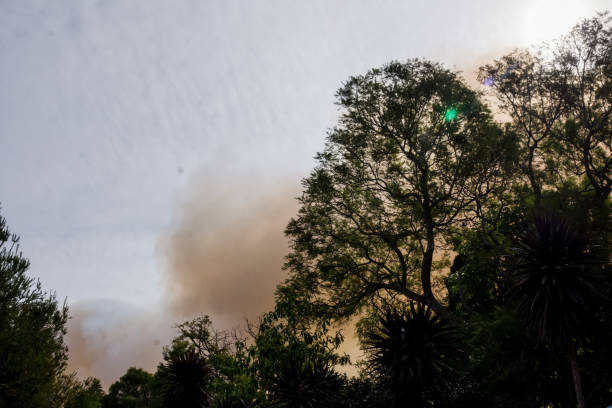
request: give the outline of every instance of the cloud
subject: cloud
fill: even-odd
[[[274,290],[287,274],[282,269],[283,259],[289,249],[283,231],[290,218],[296,214],[297,205],[292,188],[284,186],[273,188],[263,188],[263,192],[254,187],[233,185],[232,191],[218,192],[213,196],[205,189],[196,192],[184,207],[179,222],[160,241],[159,248],[166,261],[166,300],[171,311],[178,316],[192,316],[200,314],[209,314],[215,317],[224,329],[242,324],[245,318],[253,319],[274,306]]]
[[[129,367],[134,366],[153,372],[157,364],[161,360],[162,346],[169,343],[173,333],[173,320],[168,316],[158,312],[145,310],[124,302],[109,300],[80,301],[70,305],[71,318],[68,323],[65,340],[69,350],[68,371],[77,371],[81,378],[92,376],[99,378],[105,388],[109,386],[125,373]]]

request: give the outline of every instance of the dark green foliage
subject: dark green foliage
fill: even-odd
[[[516,155],[514,137],[497,126],[476,92],[469,89],[457,74],[429,61],[412,60],[405,63],[393,62],[360,76],[350,78],[337,93],[341,112],[339,124],[329,133],[325,150],[317,155],[318,165],[309,177],[303,181],[304,191],[298,216],[289,223],[286,232],[291,241],[291,250],[286,264],[290,277],[278,290],[280,303],[289,298],[308,304],[310,313],[340,318],[353,315],[383,292],[425,303],[440,313],[445,309],[433,289],[432,274],[445,264],[434,260],[434,252],[445,252],[444,242],[453,234],[479,217],[483,204],[503,187],[512,168],[510,158]],[[451,107],[459,112],[453,120],[445,120],[445,113]]]
[[[226,394],[219,395],[215,398],[211,405],[212,408],[253,408],[257,406],[256,404],[250,404],[242,399],[232,395],[233,394],[225,393]]]
[[[290,408],[309,408],[338,406],[339,401],[335,401],[341,385],[340,377],[335,373],[329,363],[321,360],[314,360],[296,351],[283,354],[280,359],[278,372],[273,377],[270,389],[272,396],[272,406]]]
[[[191,349],[177,356],[173,356],[163,365],[159,368],[158,373],[163,389],[163,393],[164,406],[171,408],[175,407],[190,408],[200,408],[208,406],[209,396],[206,389],[211,380],[213,372],[212,368],[204,358],[195,349]]]
[[[599,303],[603,300],[601,289],[602,282],[602,260],[594,257],[587,237],[569,225],[568,221],[549,214],[542,214],[535,217],[535,224],[519,237],[513,257],[517,263],[511,268],[516,282],[510,293],[511,298],[517,298],[519,311],[534,329],[541,341],[567,343],[573,339],[584,337],[584,327]]]
[[[64,407],[65,408],[101,408],[104,395],[100,381],[98,379],[89,377],[82,382],[76,380],[68,393]]]
[[[131,367],[127,371],[119,380],[111,385],[108,393],[103,400],[103,408],[151,408],[156,406],[155,383],[153,375],[139,368]]]
[[[340,395],[339,400],[343,402],[339,406],[343,408],[386,408],[390,406],[392,402],[385,384],[375,378],[361,375],[360,377],[344,378],[344,383],[343,387],[339,389]]]
[[[55,386],[56,380],[66,367],[67,351],[63,341],[68,313],[67,305],[59,305],[54,295],[45,293],[39,282],[25,274],[30,264],[19,251],[18,237],[9,232],[4,218],[0,216],[0,403],[0,407],[52,407],[56,398]]]
[[[172,344],[163,350],[163,355],[166,365],[171,361],[175,360],[188,353],[195,353],[205,360],[210,368],[209,382],[206,386],[207,393],[215,398],[215,403],[231,401],[244,403],[251,407],[262,396],[253,372],[252,356],[245,339],[239,336],[236,332],[220,331],[215,330],[209,317],[205,315],[177,325],[179,335],[173,339]],[[165,369],[162,364],[158,368],[157,378],[161,378]]]
[[[514,258],[517,264],[513,267],[516,283],[511,292],[511,297],[518,301],[518,309],[525,321],[534,329],[539,341],[561,346],[569,361],[578,404],[582,408],[585,404],[577,358],[577,347],[586,336],[588,331],[593,329],[593,312],[603,303],[602,288],[602,264],[607,263],[607,259],[603,260],[593,257],[588,238],[570,226],[566,220],[549,215],[537,215],[534,226],[520,236]]]
[[[377,330],[367,334],[364,340],[365,348],[369,354],[369,362],[376,372],[388,379],[395,406],[403,406],[410,402],[419,406],[424,406],[427,399],[448,392],[456,375],[452,365],[460,351],[456,332],[447,321],[434,314],[426,305],[410,303],[410,308],[402,311],[387,309],[379,319],[379,326]]]

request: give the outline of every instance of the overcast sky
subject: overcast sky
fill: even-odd
[[[67,298],[74,317],[68,335],[72,369],[102,378],[107,386],[133,364],[152,370],[172,335],[172,323],[202,313],[210,314],[220,327],[229,327],[272,306],[274,285],[284,276],[280,269],[286,249],[281,230],[297,208],[293,199],[300,191],[300,180],[314,167],[313,154],[322,149],[326,132],[337,120],[334,92],[349,77],[390,61],[419,57],[438,61],[472,79],[475,68],[510,50],[553,38],[567,31],[577,21],[609,6],[606,0],[442,1],[346,1],[62,0],[0,0],[0,203],[11,230],[22,236],[22,250],[32,263],[30,274],[40,278],[45,288],[56,291],[59,299]]]

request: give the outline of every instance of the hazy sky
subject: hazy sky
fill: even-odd
[[[161,346],[172,338],[172,323],[202,313],[210,314],[220,328],[238,324],[245,317],[253,318],[272,305],[274,287],[283,277],[280,267],[287,247],[281,230],[297,208],[293,198],[300,193],[300,179],[314,167],[313,155],[323,147],[325,135],[338,116],[333,93],[349,77],[392,60],[420,57],[436,60],[473,78],[474,69],[509,50],[558,36],[580,19],[605,9],[608,0],[441,1],[347,1],[62,0],[0,0],[0,203],[11,230],[22,236],[22,250],[32,263],[30,274],[40,278],[45,288],[55,290],[60,299],[67,297],[73,317],[67,338],[71,354],[71,368],[102,378],[107,386],[133,364],[152,370],[161,355]]]

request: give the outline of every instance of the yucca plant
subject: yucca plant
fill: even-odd
[[[225,393],[216,397],[210,407],[219,408],[252,408],[256,405],[250,404],[242,399],[233,395],[229,393]]]
[[[213,370],[204,357],[203,357],[193,349],[189,349],[183,353],[173,356],[163,365],[159,369],[160,378],[163,385],[163,390],[164,406],[168,408],[200,408],[208,406],[209,396],[206,389],[212,378]]]
[[[271,388],[273,402],[271,406],[289,408],[312,408],[327,407],[333,405],[331,395],[334,388],[340,388],[337,374],[333,370],[328,363],[307,357],[302,353],[290,352],[280,359],[279,371],[273,380],[273,384]]]
[[[389,308],[379,316],[379,324],[376,329],[366,334],[363,343],[369,355],[369,366],[388,380],[390,393],[392,394],[394,407],[407,406],[417,407],[425,405],[429,397],[445,392],[452,383],[455,374],[452,363],[459,353],[457,332],[448,321],[435,314],[429,307],[421,303],[411,302],[406,310],[400,310]]]
[[[517,302],[518,311],[537,337],[539,342],[561,347],[570,363],[577,401],[580,407],[585,407],[577,361],[576,348],[588,328],[589,319],[602,297],[600,289],[601,279],[602,261],[593,255],[593,247],[586,236],[570,225],[565,219],[549,214],[540,214],[535,217],[533,226],[517,238],[517,246],[512,257],[514,264],[511,268],[515,282],[509,293],[511,299]]]

